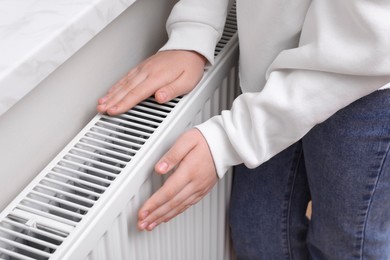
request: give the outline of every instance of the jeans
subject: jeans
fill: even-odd
[[[230,222],[233,243],[238,259],[295,259],[299,260],[312,259],[342,260],[347,259],[390,259],[390,159],[389,155],[390,141],[390,90],[380,90],[360,99],[339,111],[326,121],[317,125],[300,140],[255,169],[249,169],[242,165],[236,167],[234,175],[230,211]],[[312,213],[310,221],[305,215],[307,204],[312,200]]]

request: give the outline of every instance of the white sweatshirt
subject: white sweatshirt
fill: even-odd
[[[310,129],[350,103],[390,83],[390,1],[382,0],[296,0],[292,1],[278,0],[237,0],[237,14],[240,50],[240,84],[244,93],[235,100],[231,109],[197,126],[208,142],[219,177],[223,177],[229,167],[242,163],[251,169],[258,166],[303,137]],[[221,35],[227,8],[228,0],[181,0],[173,9],[167,23],[169,40],[162,50],[173,49],[194,50],[202,54],[212,63],[214,48]]]

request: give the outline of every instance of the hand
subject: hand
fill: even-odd
[[[138,212],[138,228],[141,230],[152,230],[161,223],[168,221],[184,211],[192,205],[196,204],[200,200],[208,193],[218,180],[213,160],[207,143],[200,131],[196,129],[192,129],[181,136],[172,147],[160,160],[155,167],[155,171],[160,174],[165,174],[174,169],[174,171],[161,188],[152,195],[144,204]]]
[[[125,112],[136,105],[140,102],[154,94],[157,102],[163,103],[183,94],[190,92],[200,80],[203,74],[206,60],[202,55],[192,51],[162,51],[152,56],[131,70],[118,82],[114,86],[110,88],[106,95],[98,100],[97,112],[106,113],[110,115],[117,115]]]

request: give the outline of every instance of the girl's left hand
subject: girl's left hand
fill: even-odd
[[[212,188],[218,180],[212,156],[207,143],[200,131],[197,129],[192,129],[181,136],[172,147],[160,160],[155,167],[155,171],[159,174],[165,174],[174,169],[174,171],[161,188],[152,195],[144,204],[138,212],[139,221],[137,226],[141,230],[153,230],[157,225],[170,220],[187,209],[202,199]]]

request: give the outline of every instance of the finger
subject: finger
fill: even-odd
[[[152,225],[152,230],[154,225],[155,224],[159,224],[166,214],[172,211],[177,212],[181,210],[183,203],[189,198],[199,196],[206,193],[203,183],[191,181],[191,177],[189,173],[194,166],[191,163],[181,162],[177,169],[167,180],[160,190],[151,197],[157,200],[151,204],[151,208],[148,204],[149,200],[141,210],[141,212],[147,212],[149,213],[141,216],[139,216],[139,226],[141,230]]]
[[[140,70],[140,66],[142,65],[139,65],[132,69],[115,84],[107,91],[107,94],[114,93],[119,88],[128,84],[129,80],[130,81],[139,74],[142,74]]]
[[[182,160],[178,169],[177,168],[177,173],[183,171],[182,175],[183,174],[188,174],[192,170],[191,176],[190,177],[192,181],[182,190],[178,196],[182,196],[185,198],[181,204],[177,205],[178,198],[175,198],[176,202],[169,205],[170,202],[167,203],[171,210],[168,212],[164,211],[165,215],[161,214],[159,218],[156,223],[166,222],[181,213],[186,209],[192,205],[196,203],[206,195],[207,195],[217,181],[217,176],[212,174],[202,174],[210,171],[203,169],[199,169],[199,161],[196,159],[199,158],[199,152],[198,145],[196,148],[192,149],[190,153]],[[207,160],[201,160],[200,163],[206,164]],[[198,133],[195,131],[189,131],[188,134],[192,133]],[[192,171],[197,168],[200,172]],[[214,170],[214,166],[211,161],[211,163]],[[210,173],[214,173],[211,170]]]
[[[173,198],[162,205],[150,214],[145,218],[139,220],[139,226],[141,230],[146,229],[149,231],[153,230],[154,228],[164,222],[167,222],[178,215],[182,213],[190,207],[194,205],[204,198],[212,188],[216,181],[208,185],[209,184],[204,185],[196,181],[191,181]]]
[[[175,196],[171,196],[163,200],[157,205],[155,204],[151,207],[148,205],[149,201],[147,201],[140,211],[138,225],[141,230],[144,229],[151,230],[163,221],[167,221],[181,212],[188,207],[188,198],[193,198],[193,202],[197,202],[204,196],[207,194],[217,181],[214,165],[210,155],[206,153],[208,148],[203,143],[200,147],[198,142],[203,140],[200,132],[194,129],[194,130],[187,132],[180,137],[171,150],[178,151],[177,147],[181,148],[185,146],[185,156],[181,159],[178,167],[174,174],[169,177],[166,184],[171,184],[174,186],[184,186]],[[185,182],[177,183],[175,177],[180,177],[184,175],[184,179],[188,181],[186,185]],[[156,199],[162,199],[162,197],[158,198],[159,196],[163,196],[163,194],[159,194]],[[180,159],[180,150],[178,153]],[[157,169],[159,164],[155,165]],[[170,155],[169,151],[166,155]],[[205,154],[205,149],[207,150]]]
[[[139,211],[139,219],[145,219],[147,215],[158,207],[164,204],[171,193],[171,198],[175,195],[173,191],[175,188],[182,187],[190,180],[186,180],[188,174],[178,174],[178,171],[175,171],[167,180],[161,188],[148,200],[144,204]],[[155,167],[156,172],[161,174],[165,174],[174,168],[193,148],[193,144],[188,143],[184,135],[181,135],[172,147],[160,160]],[[167,197],[164,192],[168,193]]]
[[[168,214],[172,215],[176,214],[176,215],[183,211],[185,207],[193,201],[200,197],[200,193],[197,189],[195,185],[186,184],[176,195],[152,211],[143,219],[139,218],[138,226],[141,231],[145,229],[150,230],[161,223],[168,218]]]
[[[183,174],[177,174],[173,173],[167,180],[162,187],[153,194],[144,204],[139,211],[138,217],[141,222],[148,221],[152,221],[158,218],[154,217],[150,218],[150,214],[153,216],[154,211],[162,206],[169,201],[176,197],[176,195],[180,193],[183,188],[188,184],[189,180],[187,175]]]
[[[148,78],[148,74],[140,72],[141,73],[136,73],[139,71],[135,70],[134,71],[134,72],[128,74],[112,87],[111,87],[106,96],[111,97],[115,95],[124,89],[130,89],[135,87],[140,84]]]
[[[174,212],[176,213],[171,215],[173,216],[169,217],[164,216],[159,219],[156,220],[150,224],[149,224],[142,229],[140,230],[146,230],[151,231],[158,226],[163,223],[166,223],[173,218],[179,215],[189,208],[192,205],[188,205],[188,206],[178,209],[180,208],[178,208],[170,212]],[[148,222],[145,222],[141,224],[145,224]]]
[[[145,82],[133,88],[129,89],[128,88],[125,94],[123,95],[118,94],[116,99],[112,99],[112,102],[110,99],[107,109],[107,114],[112,115],[117,115],[125,112],[132,108],[142,101],[153,95],[153,90],[147,87],[147,85],[151,83]]]
[[[103,97],[98,100],[98,102],[97,111],[101,113],[106,113],[109,108],[111,107],[122,98],[125,96],[128,90],[124,87],[126,86],[121,86],[116,90],[110,94],[105,94],[107,95]]]
[[[200,191],[194,192],[194,187],[191,187],[191,185],[187,185],[177,196],[178,197],[174,199],[170,202],[167,202],[164,206],[160,207],[161,212],[155,212],[156,216],[159,216],[155,220],[151,220],[154,218],[147,219],[142,222],[143,223],[145,222],[149,224],[145,228],[150,231],[162,223],[166,223],[173,218],[182,213],[189,208],[194,205],[202,199],[206,195]],[[167,206],[166,210],[162,209]]]
[[[128,82],[134,78],[132,77],[135,77],[139,71],[138,67],[137,67],[133,69],[132,69],[109,89],[105,95],[98,100],[98,104],[103,104],[116,92],[121,88],[122,88],[128,85]]]
[[[182,213],[199,202],[202,198],[203,200],[204,195],[199,192],[190,197],[185,201],[178,207],[177,206],[177,210],[173,210],[169,212],[156,222],[161,223],[165,223],[169,221]]]
[[[183,72],[177,79],[163,86],[155,92],[155,97],[158,103],[164,103],[177,97],[185,94],[189,93],[200,80],[202,78],[195,78],[189,77],[187,72]]]
[[[143,81],[131,88],[121,100],[115,103],[115,105],[108,108],[107,113],[111,115],[116,115],[125,112],[147,98],[155,94],[155,91],[165,85],[170,83],[169,79],[175,81],[178,79],[176,78],[168,79],[161,76],[160,77],[158,73],[154,73],[156,74],[150,75]]]
[[[119,81],[113,86],[108,90],[104,96],[98,99],[98,105],[105,104],[105,103],[113,93],[119,89],[119,88],[124,86],[127,82],[127,78],[123,78]]]
[[[187,133],[186,133],[181,136],[178,139],[175,143],[169,150],[167,153],[165,153],[155,166],[155,171],[160,174],[166,174],[179,164],[187,154],[191,152],[191,150],[195,147],[195,143],[191,138],[187,138]]]
[[[98,102],[97,111],[101,113],[106,113],[109,108],[114,106],[118,102],[130,91],[133,86],[134,85],[139,84],[146,79],[146,75],[144,74],[136,75],[131,74],[123,78],[112,87],[111,88],[106,94],[106,95],[99,99],[98,98]]]

